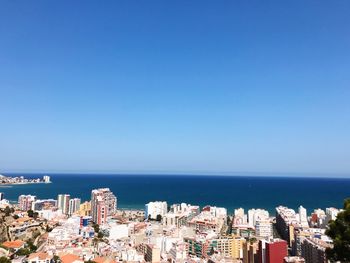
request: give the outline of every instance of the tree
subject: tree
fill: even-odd
[[[11,210],[9,206],[5,206],[7,207],[4,209],[5,216],[10,216],[11,212]]]
[[[104,235],[103,234],[102,232],[98,232],[97,237],[100,239],[102,239]]]
[[[28,247],[30,251],[31,252],[35,252],[37,250],[37,246],[34,245],[32,241],[33,240],[28,240],[27,243]]]
[[[100,229],[99,225],[95,223],[93,223],[93,226],[95,233],[98,233]]]
[[[257,240],[255,237],[253,237],[249,239],[250,244],[252,244],[258,241]]]
[[[28,256],[30,253],[31,255],[31,253],[30,249],[26,248],[19,248],[21,249],[17,250],[15,254],[19,256]]]
[[[33,210],[29,210],[27,211],[28,217],[33,217],[34,215],[34,211]]]
[[[162,217],[159,213],[156,217],[156,221],[161,222],[162,218]]]
[[[336,220],[331,220],[328,224],[328,229],[326,230],[326,234],[333,239],[333,248],[329,248],[326,250],[327,258],[332,262],[338,261],[345,262],[350,262],[350,198],[344,201],[344,211],[338,213]]]
[[[209,255],[213,255],[215,252],[213,245],[212,247],[211,245],[210,249],[207,254]]]
[[[3,256],[1,257],[0,258],[0,263],[11,263],[11,260],[8,258],[4,256]]]
[[[53,258],[53,262],[56,263],[60,263],[61,261],[62,260],[58,257],[60,256],[54,255]]]

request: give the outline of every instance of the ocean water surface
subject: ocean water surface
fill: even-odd
[[[275,206],[284,205],[294,209],[301,205],[307,208],[309,213],[316,208],[337,207],[341,208],[345,198],[350,197],[350,178],[327,178],[273,177],[251,176],[211,176],[189,175],[127,175],[83,174],[49,174],[53,183],[49,184],[34,184],[9,186],[0,186],[0,192],[4,193],[7,200],[16,201],[21,194],[32,194],[41,199],[52,198],[56,199],[58,194],[66,193],[82,199],[82,201],[89,200],[92,188],[109,187],[118,198],[118,208],[133,209],[143,209],[145,204],[150,201],[163,200],[169,204],[184,202],[200,206],[211,205],[226,207],[231,214],[234,208],[242,207],[246,209],[255,208],[264,208],[274,214]],[[28,178],[41,177],[45,174],[20,174]],[[13,176],[15,174],[7,174]]]

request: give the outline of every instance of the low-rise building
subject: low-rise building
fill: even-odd
[[[8,249],[14,249],[12,250],[16,251],[20,249],[25,247],[25,242],[21,240],[15,240],[13,241],[7,241],[3,243],[2,242],[2,246]]]
[[[50,263],[52,260],[53,256],[48,254],[49,253],[40,252],[36,252],[38,253],[33,253],[28,256],[27,261],[29,263]]]
[[[154,263],[160,262],[161,258],[160,253],[160,249],[154,245],[153,244],[149,244],[141,243],[137,248],[137,250],[143,254],[144,256],[145,261],[149,262]]]

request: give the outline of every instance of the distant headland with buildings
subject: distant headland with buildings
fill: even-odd
[[[0,174],[0,185],[9,185],[26,184],[45,183],[51,183],[50,176],[46,175],[45,175],[41,178],[26,178],[23,176],[15,176],[17,177],[5,176]]]

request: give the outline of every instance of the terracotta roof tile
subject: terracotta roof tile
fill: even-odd
[[[36,252],[38,253],[33,253],[29,255],[28,260],[34,259],[37,258],[40,260],[52,259],[50,258],[53,258],[46,253],[42,252]]]
[[[93,259],[94,262],[99,263],[115,263],[116,261],[112,259],[105,257],[97,257]]]
[[[63,263],[72,263],[76,261],[84,262],[81,258],[75,255],[71,254],[67,254],[60,257],[60,258],[62,262]]]
[[[5,247],[8,248],[20,249],[18,248],[21,248],[23,245],[24,247],[25,242],[24,242],[20,240],[16,240],[14,241],[7,241],[1,244]]]

